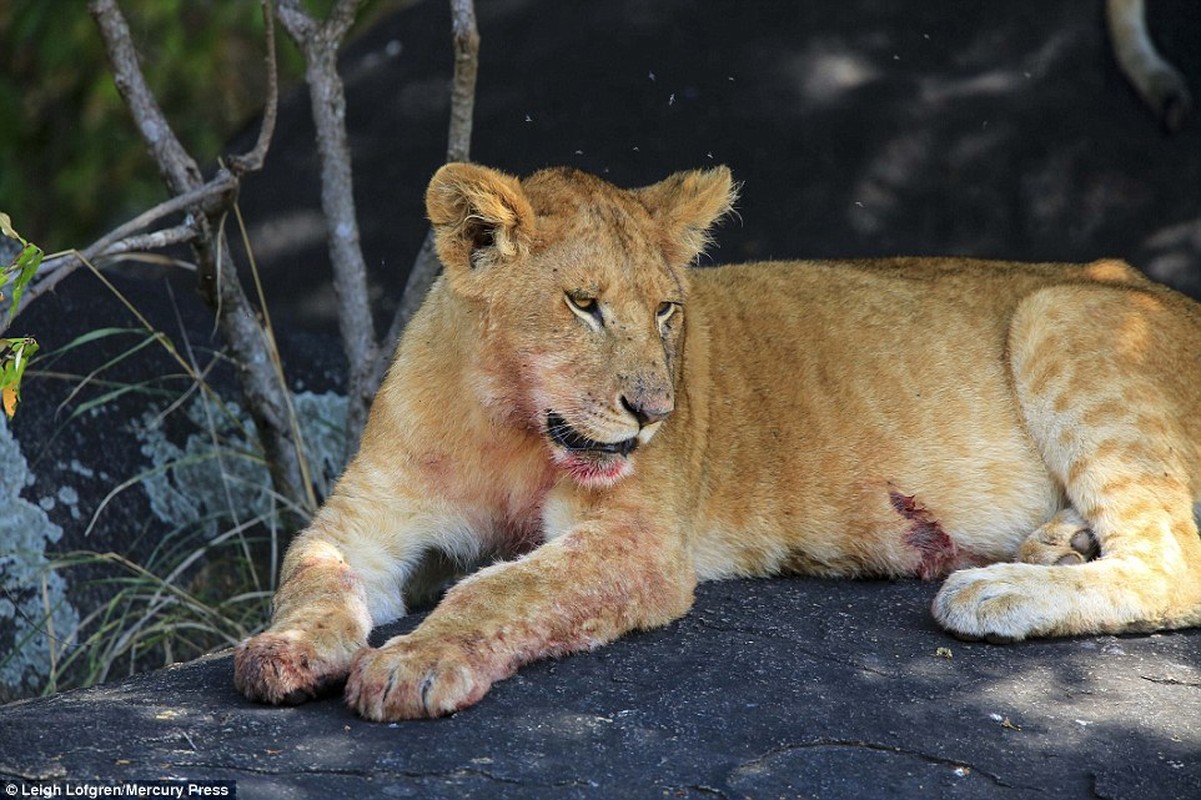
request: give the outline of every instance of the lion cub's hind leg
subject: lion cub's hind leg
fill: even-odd
[[[1100,546],[1088,523],[1074,509],[1070,508],[1061,511],[1031,534],[1019,548],[1017,561],[1030,564],[1053,565],[1067,565],[1080,564],[1095,560],[1100,556]]]
[[[1010,327],[1011,368],[1022,414],[1051,474],[1063,485],[1070,506],[1029,537],[1018,556],[1027,563],[998,564],[951,574],[934,601],[933,612],[943,626],[961,637],[1013,642],[1028,637],[1141,631],[1201,625],[1201,543],[1192,510],[1198,451],[1190,439],[1201,431],[1201,412],[1188,389],[1201,384],[1201,372],[1193,355],[1201,350],[1201,333],[1167,298],[1100,287],[1075,286],[1044,289],[1023,301]],[[1086,561],[1092,546],[1084,532],[1091,531],[1100,556]]]

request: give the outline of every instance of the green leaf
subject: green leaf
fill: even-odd
[[[12,225],[10,215],[0,211],[0,231],[5,236],[20,242],[23,246],[21,252],[13,262],[8,264],[0,264],[0,289],[11,281],[13,285],[10,318],[15,314],[22,295],[27,285],[37,273],[44,257],[44,251],[36,245],[28,242],[16,232]]]
[[[20,399],[20,383],[29,360],[38,350],[38,343],[30,337],[0,340],[0,393],[3,403],[3,410],[8,417],[12,418]]]
[[[40,248],[32,244],[26,244],[21,253],[17,258],[13,265],[18,273],[18,281],[24,276],[27,281],[40,264],[44,253]]]
[[[32,244],[27,244],[16,262],[17,274],[13,282],[11,314],[15,314],[24,290],[35,275],[42,262],[44,255],[42,249]]]

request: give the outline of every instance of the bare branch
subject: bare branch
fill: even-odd
[[[260,325],[254,309],[241,288],[235,268],[218,269],[218,264],[233,264],[226,240],[203,207],[189,206],[198,233],[191,243],[196,257],[200,290],[210,306],[216,309],[219,326],[235,360],[241,365],[240,377],[247,406],[254,420],[277,491],[299,507],[315,508],[316,503],[300,448],[299,435],[288,412],[288,398],[274,343]],[[102,32],[116,84],[145,141],[149,145],[167,185],[174,195],[185,195],[203,186],[199,168],[177,139],[147,85],[125,21],[114,0],[89,0],[89,9]]]
[[[447,162],[469,161],[480,42],[473,0],[450,0],[453,20],[452,28],[455,59],[447,153]],[[383,379],[392,353],[405,327],[423,301],[441,268],[434,247],[432,229],[427,234],[410,270],[400,304],[385,337],[374,375],[374,388],[378,388]]]
[[[319,24],[313,19],[303,7],[300,0],[276,0],[276,12],[288,33],[293,40],[306,39],[315,34]]]
[[[145,252],[193,241],[198,233],[192,224],[184,224],[146,234],[140,234],[110,243],[102,251],[94,248],[83,251],[72,250],[46,258],[39,270],[39,280],[28,285],[14,316],[22,312],[39,297],[52,290],[65,278],[89,261],[95,263],[102,259],[138,252]],[[12,320],[0,319],[0,336],[7,330]]]
[[[185,150],[175,135],[144,78],[128,26],[114,0],[89,0],[89,9],[101,30],[117,87],[130,110],[144,140],[150,148],[161,173],[173,194],[181,194],[203,183],[198,165]]]
[[[134,235],[162,218],[197,206],[207,213],[226,207],[231,193],[237,189],[237,181],[229,172],[222,170],[207,183],[193,190],[169,199],[140,214],[101,237],[81,251],[72,250],[46,258],[23,295],[15,313],[0,320],[0,335],[11,325],[12,318],[20,314],[35,301],[84,264],[85,260],[95,263],[108,256],[150,248],[147,244],[133,244],[138,241],[149,242],[148,238],[139,238]],[[172,243],[191,243],[200,233],[193,219],[172,229]],[[0,312],[7,311],[0,303]],[[190,230],[190,236],[183,233]]]
[[[191,190],[168,199],[145,211],[101,237],[84,252],[102,252],[113,242],[123,239],[138,231],[146,228],[163,217],[192,208],[199,208],[204,215],[218,213],[227,206],[238,185],[237,179],[228,171],[220,170],[210,181]]]
[[[473,0],[451,0],[453,20],[452,25],[455,59],[447,158],[448,162],[469,161],[474,105],[478,68],[479,37]]]
[[[321,186],[322,208],[327,221],[327,241],[333,272],[333,285],[338,311],[339,330],[349,365],[347,439],[351,448],[357,444],[366,421],[367,411],[375,386],[372,380],[378,351],[368,291],[367,270],[362,253],[354,198],[351,162],[345,120],[346,103],[343,84],[337,72],[337,54],[342,38],[350,28],[359,0],[338,0],[324,25],[317,25],[296,0],[277,0],[281,23],[304,54],[321,166]]]
[[[274,133],[278,110],[278,73],[275,40],[274,16],[270,7],[270,0],[260,0],[264,21],[264,30],[266,50],[265,63],[267,71],[267,96],[258,138],[253,149],[248,153],[229,157],[228,162],[231,170],[240,175],[246,172],[257,171],[261,169]]]
[[[185,223],[171,228],[158,230],[150,233],[135,235],[123,240],[114,243],[103,252],[97,254],[93,261],[112,258],[133,253],[144,253],[150,251],[163,249],[175,245],[191,242],[195,238],[196,232],[194,225]]]
[[[325,25],[325,35],[332,41],[341,41],[347,34],[352,26],[358,11],[360,0],[338,0],[332,9]]]

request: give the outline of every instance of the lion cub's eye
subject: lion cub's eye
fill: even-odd
[[[584,296],[574,296],[569,294],[567,297],[568,301],[577,309],[589,313],[594,312],[597,306],[596,298]]]
[[[666,323],[676,312],[678,305],[677,303],[665,301],[658,306],[656,314],[657,321],[661,324]]]
[[[603,324],[601,309],[597,298],[579,293],[567,292],[564,296],[568,307],[578,316],[586,321]]]

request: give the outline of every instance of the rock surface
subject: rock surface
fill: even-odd
[[[361,721],[335,697],[292,708],[259,707],[240,698],[232,688],[230,656],[223,654],[88,690],[10,704],[0,710],[0,782],[177,778],[236,781],[239,797],[584,798],[588,797],[783,798],[980,798],[1029,797],[1187,800],[1201,796],[1201,631],[1138,637],[1101,637],[1001,646],[959,643],[935,629],[927,610],[935,586],[918,582],[742,581],[702,585],[694,611],[667,629],[634,635],[598,651],[532,665],[495,687],[478,705],[445,720],[379,724]]]

